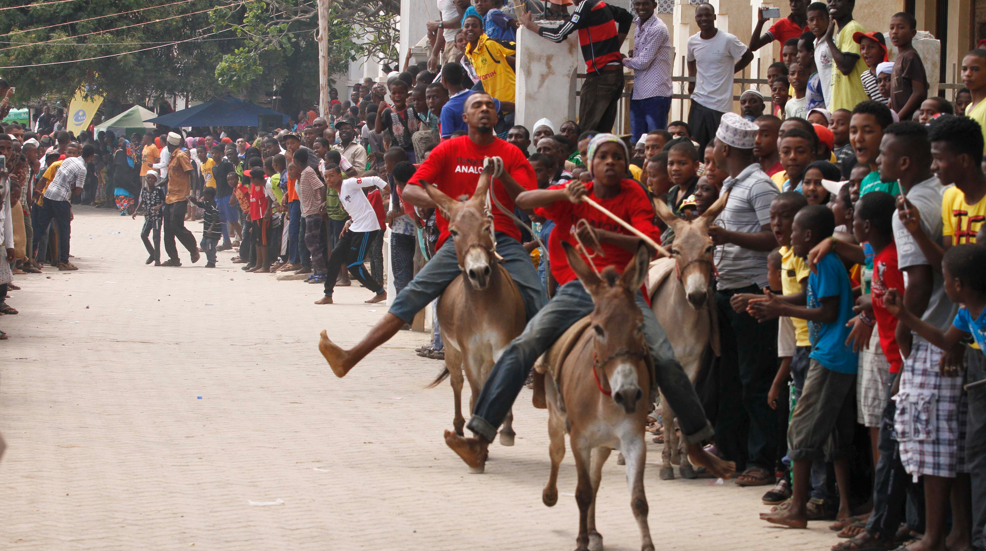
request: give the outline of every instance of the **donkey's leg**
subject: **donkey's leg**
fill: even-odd
[[[592,449],[591,456],[590,477],[590,481],[592,485],[593,495],[588,517],[589,547],[590,551],[602,551],[603,547],[603,539],[596,529],[595,524],[595,514],[597,499],[596,498],[601,480],[601,471],[612,450],[607,447],[598,447]]]
[[[453,389],[454,401],[454,429],[457,435],[464,436],[464,427],[465,421],[461,409],[461,396],[464,380],[462,364],[462,357],[460,353],[450,346],[446,345],[446,366],[450,374],[450,383]]]
[[[513,414],[511,409],[508,413],[499,432],[499,439],[502,446],[513,446],[515,442],[515,433],[512,428]]]
[[[588,545],[589,541],[588,526],[589,511],[593,500],[593,490],[590,477],[591,455],[590,448],[587,442],[575,433],[571,433],[571,442],[572,452],[575,459],[577,472],[577,486],[575,494],[580,513],[579,528],[576,551],[589,551]]]
[[[678,438],[675,430],[674,413],[665,399],[662,394],[661,405],[662,403],[662,416],[664,443],[662,453],[662,466],[660,472],[660,478],[663,480],[674,480],[674,472],[672,464],[672,457],[673,451],[678,447]]]
[[[689,460],[684,438],[678,438],[678,451],[680,456],[679,471],[682,478],[687,479],[696,479],[698,476],[693,466]]]
[[[649,509],[645,494],[643,480],[646,458],[646,448],[641,435],[632,435],[622,441],[622,446],[626,460],[626,468],[627,480],[631,495],[631,507],[641,532],[642,542],[642,551],[655,551],[652,541],[647,518]]]
[[[549,479],[543,491],[542,498],[545,505],[552,508],[557,502],[558,497],[557,484],[557,478],[560,464],[564,458],[565,452],[565,433],[564,420],[562,415],[554,410],[553,406],[549,406],[549,417],[548,428],[550,444],[549,447],[549,454],[551,462]]]

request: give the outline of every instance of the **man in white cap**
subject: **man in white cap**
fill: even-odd
[[[740,99],[741,115],[747,120],[752,122],[764,114],[765,108],[765,100],[763,94],[757,90],[752,88],[743,92]]]
[[[767,397],[777,370],[777,320],[760,323],[746,312],[745,296],[760,295],[768,285],[767,256],[778,245],[770,227],[770,204],[780,191],[762,169],[753,151],[759,126],[732,112],[723,116],[714,141],[714,156],[717,166],[726,170],[730,175],[723,185],[723,192],[729,194],[726,206],[715,225],[709,227],[710,236],[721,251],[718,266],[717,301],[722,349],[720,395],[720,409],[716,426],[716,444],[723,456],[744,470],[736,483],[745,486],[769,485],[775,482],[775,467],[780,445],[778,417],[768,405]]]
[[[184,222],[187,211],[187,199],[191,191],[191,180],[194,168],[186,152],[180,149],[182,139],[180,135],[174,132],[169,132],[167,139],[167,146],[162,155],[162,162],[167,153],[169,159],[167,192],[164,209],[164,243],[169,259],[160,265],[177,267],[181,265],[175,242],[176,237],[190,253],[192,263],[197,262],[200,256],[194,237],[190,231],[184,227]]]

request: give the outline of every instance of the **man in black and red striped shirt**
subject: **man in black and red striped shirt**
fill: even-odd
[[[625,82],[620,50],[633,22],[633,16],[625,9],[608,4],[602,0],[575,0],[577,7],[574,13],[556,30],[542,28],[533,22],[529,12],[522,13],[518,18],[525,27],[547,39],[557,43],[564,41],[571,33],[578,29],[581,51],[586,62],[587,76],[580,91],[579,123],[583,130],[594,130],[605,133],[611,132],[616,117],[618,101],[624,89]]]

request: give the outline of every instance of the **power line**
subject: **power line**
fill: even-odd
[[[157,49],[163,48],[187,42],[195,41],[207,36],[210,36],[231,30],[232,29],[225,29],[220,31],[209,33],[200,37],[193,38],[176,41],[161,45],[155,46],[124,52],[88,58],[54,62],[41,63],[12,66],[2,66],[0,69],[11,69],[28,68],[58,65],[76,63],[111,58]]]
[[[84,22],[130,14],[144,11],[154,9],[198,1],[199,0],[179,0],[175,2],[146,7],[127,11],[86,18],[78,20],[60,23],[39,27],[0,34],[0,36],[7,36],[26,33]],[[38,5],[44,5],[56,3],[57,2],[50,2],[43,4],[35,4]],[[64,1],[76,1],[74,0],[61,0]]]
[[[0,11],[5,11],[17,9],[27,9],[44,6],[59,4],[77,1],[78,0],[55,0],[53,1],[36,3],[34,4],[26,4],[18,6],[12,6],[0,8]]]
[[[133,42],[109,42],[67,43],[49,43],[48,46],[69,46],[73,47],[88,46],[96,47],[103,46],[132,46],[143,45],[170,44],[174,41],[137,41]],[[246,39],[244,37],[230,37],[226,38],[201,39],[200,42],[214,42]],[[0,44],[9,44],[31,46],[42,43],[28,42],[0,41]],[[318,29],[307,29],[309,30],[291,31],[284,34],[289,34],[312,33]]]

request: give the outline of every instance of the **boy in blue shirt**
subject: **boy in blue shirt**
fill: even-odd
[[[788,431],[789,448],[788,455],[793,463],[793,494],[791,507],[760,515],[763,520],[794,528],[807,528],[807,504],[811,490],[810,473],[812,460],[824,459],[834,462],[840,502],[837,519],[849,518],[849,473],[848,458],[852,448],[855,425],[855,392],[858,357],[846,343],[850,330],[846,325],[853,316],[853,293],[846,269],[835,255],[826,255],[808,278],[807,307],[788,304],[777,299],[768,291],[765,297],[749,301],[749,312],[761,320],[784,316],[803,319],[808,322],[811,345],[810,364],[802,395],[793,412]],[[813,247],[833,235],[836,219],[828,208],[818,205],[809,205],[799,211],[792,224],[791,245],[795,255],[804,259]]]

